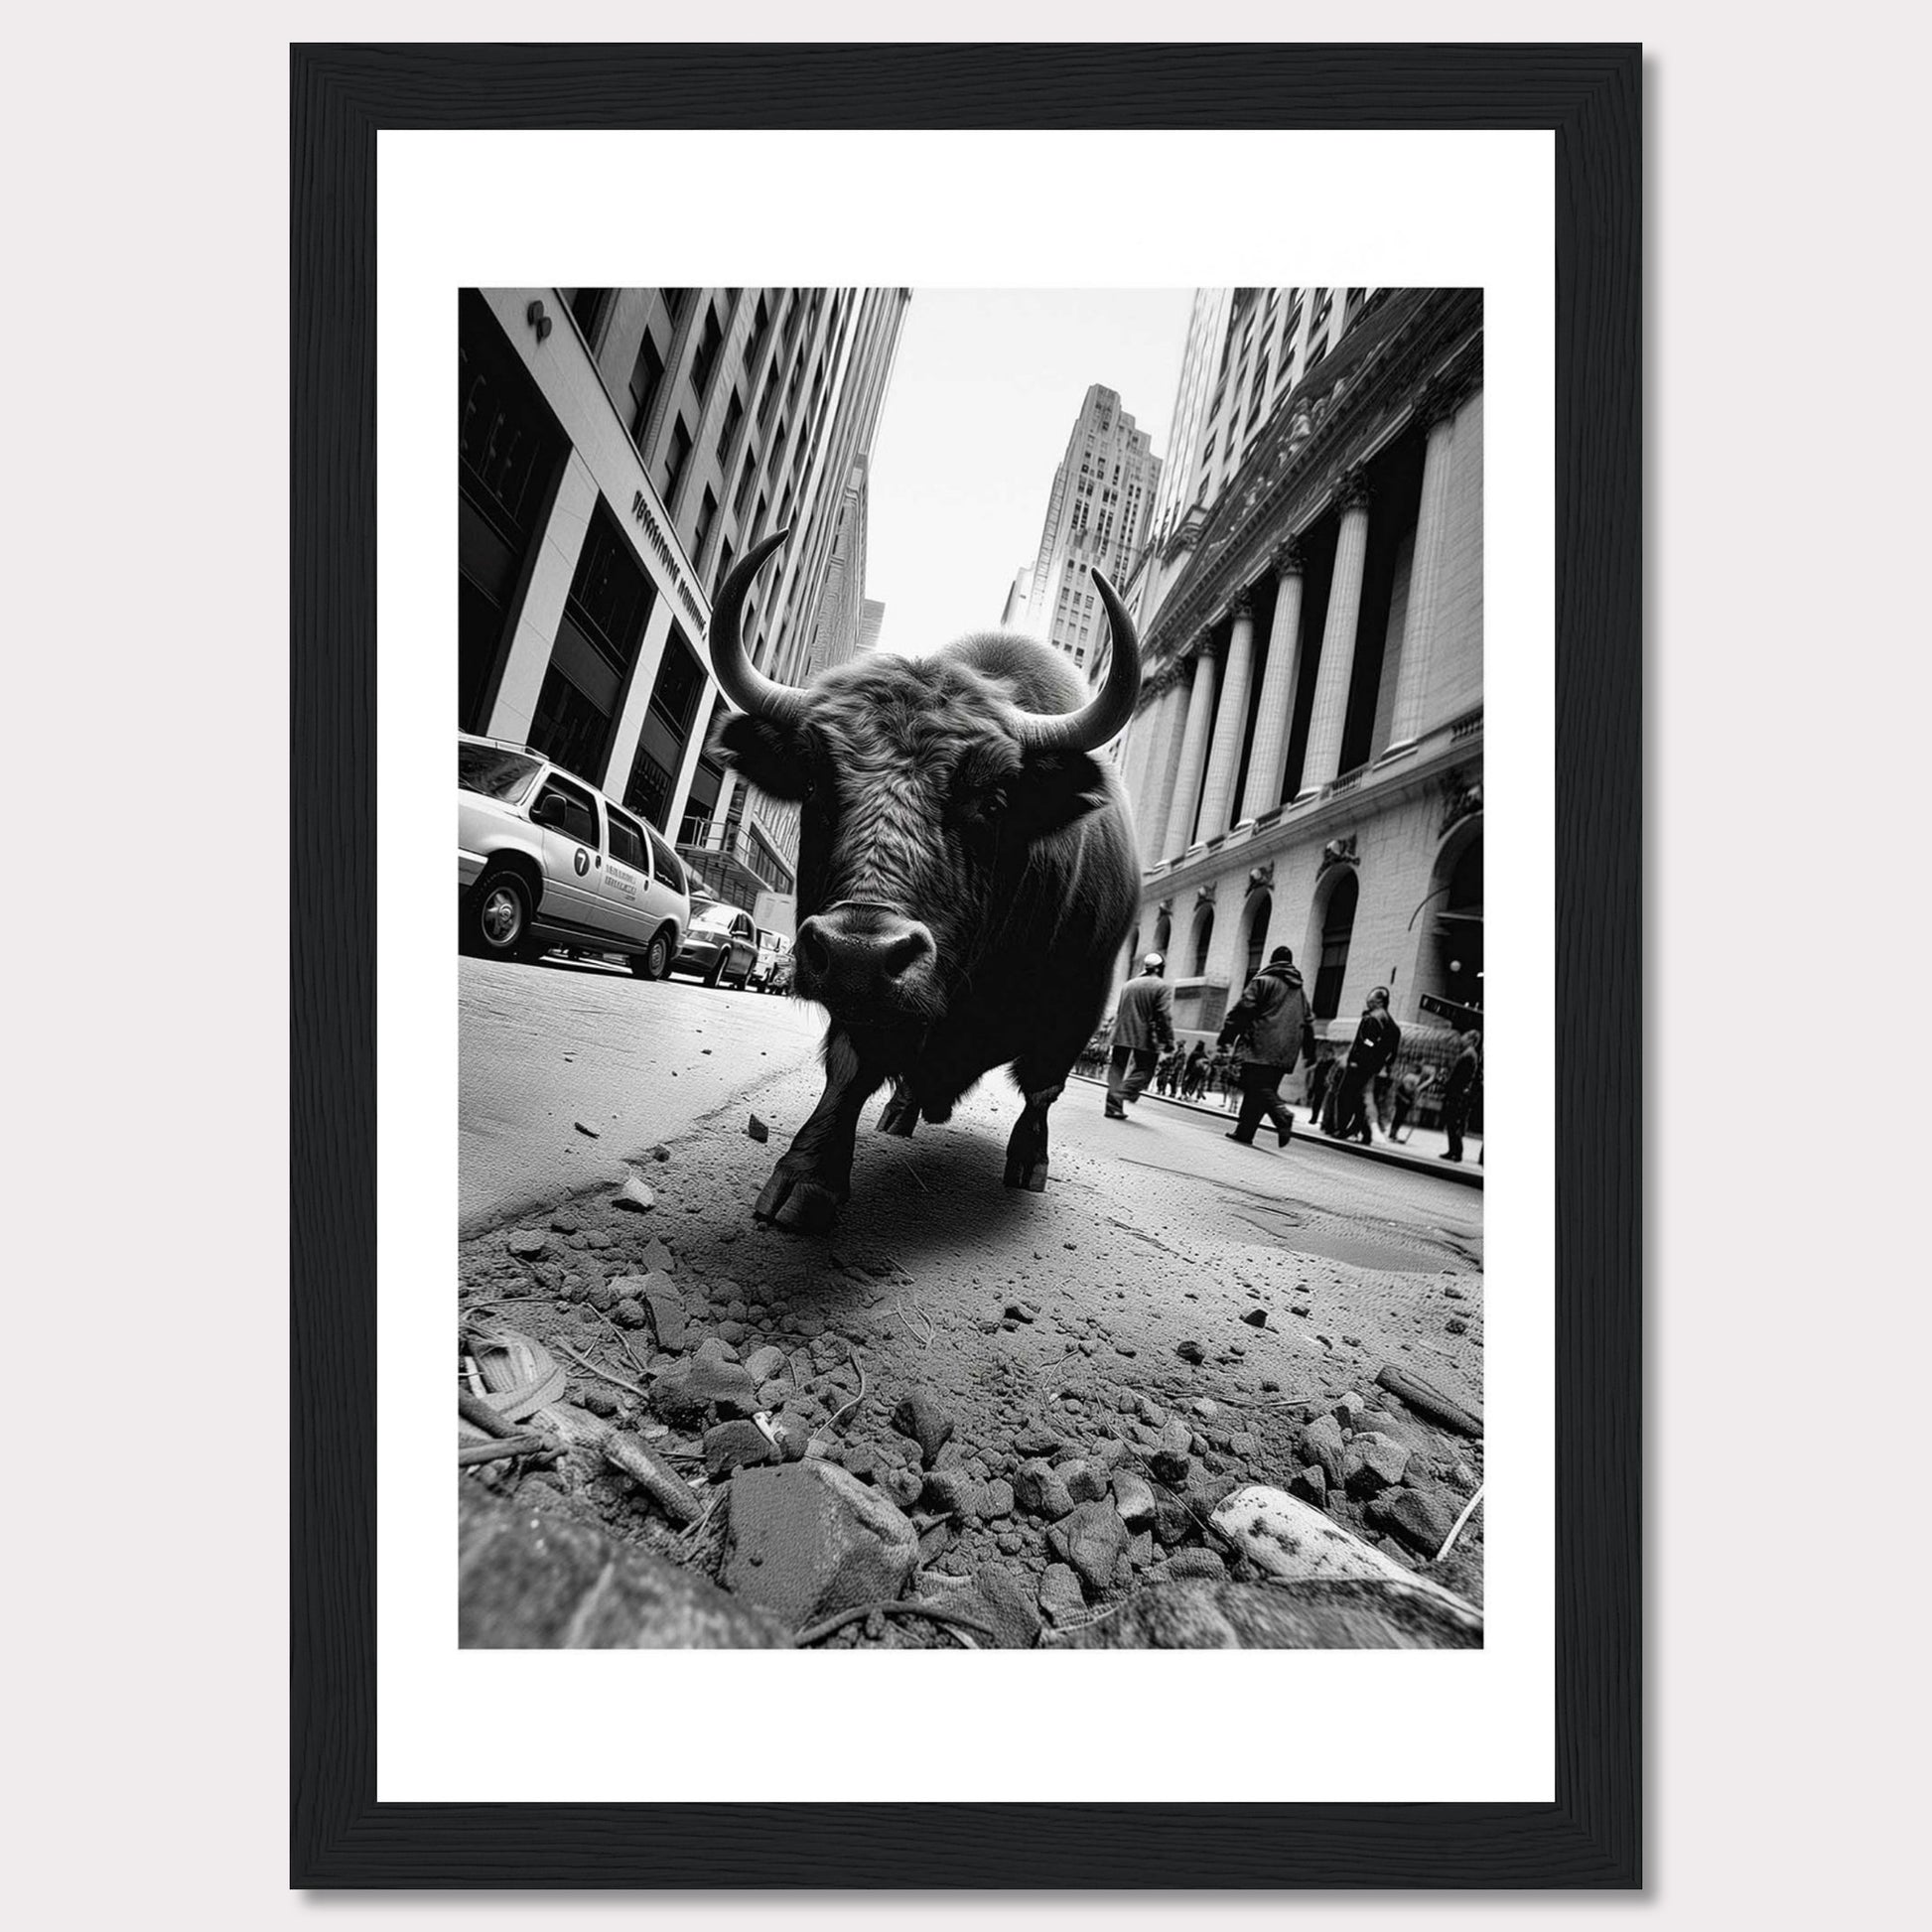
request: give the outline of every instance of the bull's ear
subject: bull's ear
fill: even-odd
[[[1109,802],[1104,775],[1098,762],[1086,753],[1052,753],[1031,755],[1017,783],[1011,787],[1009,822],[1031,840],[1047,836]]]
[[[810,788],[809,766],[798,737],[789,727],[748,713],[733,712],[719,725],[714,738],[714,748],[723,761],[739,770],[752,785],[775,799],[801,800]]]

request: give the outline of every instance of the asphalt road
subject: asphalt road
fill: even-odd
[[[1000,1338],[1001,1349],[1042,1374],[1102,1316],[1121,1371],[1142,1380],[1185,1338],[1239,1351],[1219,1366],[1224,1391],[1354,1385],[1399,1358],[1480,1407],[1482,1193],[1421,1171],[1378,1165],[1312,1146],[1243,1148],[1225,1141],[1226,1121],[1145,1100],[1124,1124],[1104,1120],[1099,1088],[1075,1082],[1052,1113],[1052,1178],[1041,1196],[1001,1187],[1004,1146],[1020,1104],[1004,1074],[989,1076],[944,1125],[922,1124],[909,1140],[861,1131],[852,1197],[830,1237],[798,1238],[753,1222],[750,1203],[818,1094],[818,1010],[789,1001],[554,962],[532,967],[462,960],[462,1231],[498,1227],[540,1204],[611,1187],[637,1162],[660,1193],[658,1221],[692,1270],[742,1277],[749,1269],[837,1318],[857,1280],[915,1306],[908,1317],[961,1338],[960,1375],[974,1373],[980,1326],[1020,1294],[1044,1311],[1039,1326]],[[1240,1324],[1257,1300],[1270,1311],[1265,1330]],[[770,1128],[765,1144],[747,1135],[754,1113]]]

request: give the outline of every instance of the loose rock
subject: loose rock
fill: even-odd
[[[1039,1586],[1038,1602],[1041,1611],[1051,1622],[1060,1623],[1084,1615],[1086,1606],[1078,1575],[1071,1567],[1061,1563],[1052,1563],[1047,1566]]]
[[[897,1599],[908,1578],[919,1542],[912,1525],[892,1502],[838,1466],[817,1459],[775,1468],[745,1468],[731,1485],[724,1583],[738,1597],[772,1610],[797,1629],[851,1606]]]
[[[544,1229],[517,1229],[506,1238],[507,1251],[516,1258],[533,1261],[542,1257],[548,1249],[548,1234]]]
[[[706,1432],[702,1445],[707,1475],[716,1481],[740,1467],[764,1464],[778,1459],[781,1452],[753,1421],[735,1420],[719,1424]]]
[[[1095,1593],[1107,1588],[1112,1580],[1116,1563],[1128,1542],[1127,1528],[1117,1513],[1106,1502],[1082,1502],[1048,1531],[1048,1545],[1055,1555],[1072,1567]]]
[[[944,1409],[933,1391],[924,1388],[911,1391],[897,1405],[893,1415],[893,1427],[918,1443],[923,1459],[929,1465],[954,1433],[955,1421]]]
[[[1409,1450],[1372,1433],[1363,1433],[1349,1446],[1344,1466],[1344,1485],[1349,1495],[1359,1500],[1375,1496],[1401,1482],[1410,1460]]]
[[[1424,1558],[1433,1559],[1449,1533],[1456,1512],[1435,1487],[1404,1487],[1376,1497],[1368,1505],[1364,1515],[1372,1525],[1393,1535]]]
[[[616,1207],[633,1212],[647,1212],[654,1208],[656,1201],[654,1191],[640,1179],[633,1175],[627,1179],[615,1197],[613,1203]]]

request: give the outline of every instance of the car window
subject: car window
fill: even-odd
[[[565,819],[559,829],[568,836],[594,848],[600,844],[596,806],[591,793],[554,774],[540,788],[532,810],[532,817],[541,817],[545,800],[554,795],[562,798],[566,806]]]
[[[508,803],[516,803],[528,788],[533,776],[542,768],[539,760],[523,753],[485,744],[459,743],[459,787]]]
[[[642,873],[648,873],[648,867],[642,828],[614,807],[609,807],[607,813],[610,829],[610,850],[612,858]]]
[[[659,882],[678,892],[688,892],[688,881],[681,862],[669,844],[656,832],[646,828],[646,834],[656,865],[656,876]]]

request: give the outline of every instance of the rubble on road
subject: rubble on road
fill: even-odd
[[[644,1566],[571,1642],[807,1642],[819,1647],[1371,1647],[1481,1642],[1482,1516],[1449,1535],[1483,1481],[1482,1419],[1442,1376],[1445,1349],[1381,1366],[1346,1335],[1331,1300],[1291,1280],[1220,1312],[1242,1342],[1216,1340],[1211,1298],[1177,1288],[1167,1333],[1118,1318],[1106,1290],[1085,1306],[1023,1269],[945,1298],[898,1261],[842,1235],[840,1254],[807,1256],[767,1232],[689,1218],[705,1205],[703,1163],[680,1163],[676,1193],[664,1200],[635,1173],[465,1246],[465,1333],[489,1335],[500,1318],[466,1311],[512,1306],[524,1379],[542,1356],[541,1404],[522,1422],[545,1452],[464,1423],[489,1459],[464,1471],[464,1501],[511,1508],[522,1530],[465,1572],[464,1642],[565,1642],[587,1552],[602,1547]],[[535,1592],[525,1625],[511,1616],[495,1566]],[[532,1582],[530,1548],[554,1553],[554,1590]],[[1269,1321],[1270,1309],[1311,1314],[1332,1332]]]

